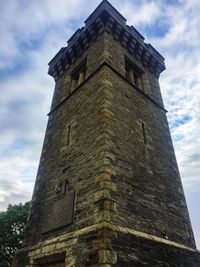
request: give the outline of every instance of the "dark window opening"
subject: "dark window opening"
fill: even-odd
[[[86,74],[86,61],[83,62],[85,63],[83,63],[77,68],[72,72],[71,77],[71,89],[72,91],[76,88],[85,80]]]
[[[142,71],[135,65],[126,60],[125,62],[125,66],[126,78],[129,82],[133,84],[137,87],[141,89],[143,88],[142,81]]]
[[[71,131],[71,125],[68,126],[67,137],[67,145],[68,147],[70,143]]]
[[[146,131],[144,123],[142,123],[142,130],[144,143],[146,145],[147,144]]]
[[[138,74],[134,73],[134,82],[137,87],[140,87],[141,83],[140,85],[140,80],[141,78]]]

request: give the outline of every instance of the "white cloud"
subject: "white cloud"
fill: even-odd
[[[82,8],[80,8],[80,1],[78,0],[71,1],[61,0],[26,1],[20,0],[18,1],[10,0],[5,2],[1,2],[0,15],[0,34],[1,40],[5,40],[1,43],[0,50],[0,69],[10,68],[18,62],[15,61],[22,58],[23,49],[25,51],[27,50],[22,47],[27,46],[34,46],[36,42],[39,46],[43,40],[44,36],[47,36],[52,31],[65,37],[65,46],[66,44],[66,39],[70,29],[75,24],[76,20],[79,20],[81,15],[87,14],[87,1],[83,0],[81,3]],[[53,41],[58,43],[58,38]],[[94,7],[97,1],[94,1]]]
[[[129,2],[128,1],[123,4],[121,4],[121,9],[120,7],[121,12],[125,17],[127,20],[129,24],[136,26],[143,24],[153,24],[160,15],[161,10],[160,9],[156,2],[151,1],[147,1],[141,5],[142,4],[138,5],[137,1]]]
[[[1,120],[0,131],[1,135],[0,142],[1,147],[0,158],[1,163],[0,172],[0,209],[5,209],[9,203],[14,203],[30,199],[38,165],[47,119],[46,115],[49,111],[50,107],[54,84],[53,78],[47,75],[48,63],[53,56],[57,53],[61,46],[67,46],[67,40],[73,32],[73,24],[69,23],[71,17],[79,14],[78,6],[80,1],[75,1],[71,2],[67,1],[57,1],[44,1],[40,3],[36,1],[30,1],[24,5],[19,1],[8,1],[8,4],[2,5],[0,21],[4,27],[1,28],[1,33],[4,37],[4,41],[0,47],[1,60],[0,67],[4,71],[8,69],[5,77],[0,80],[1,95],[0,100],[0,112]],[[27,63],[22,69],[18,64],[25,59]],[[8,72],[14,68],[20,69],[9,74]],[[15,19],[10,19],[13,15]],[[77,26],[82,26],[82,22]]]
[[[167,69],[161,76],[160,82],[166,107],[169,111],[168,116],[170,124],[172,128],[171,130],[177,156],[184,184],[188,191],[195,187],[197,191],[200,187],[200,179],[198,175],[200,168],[198,164],[199,159],[194,162],[194,158],[193,155],[197,155],[200,148],[200,141],[199,137],[200,129],[200,99],[200,54],[199,43],[198,41],[200,37],[200,19],[199,15],[200,9],[200,1],[190,0],[192,1],[183,1],[176,5],[167,5],[162,2],[159,2],[159,6],[162,11],[161,14],[163,20],[167,20],[169,27],[163,36],[154,38],[150,38],[150,42],[165,56]],[[184,118],[189,118],[189,121],[184,122]]]
[[[157,45],[168,49],[172,54],[173,50],[177,53],[177,51],[181,51],[187,47],[191,49],[191,48],[195,46],[199,47],[198,39],[200,34],[199,19],[200,6],[200,2],[194,1],[190,1],[186,0],[181,4],[175,6],[173,5],[163,5],[161,1],[159,7],[162,11],[162,19],[167,20],[170,27],[168,31],[164,37],[158,40]]]
[[[189,1],[182,1],[181,5],[175,6],[162,6],[164,16],[163,19],[167,19],[169,23],[169,28],[163,37],[153,38],[149,41],[165,56],[167,69],[161,76],[161,86],[166,107],[169,111],[168,115],[177,158],[182,179],[189,205],[191,218],[193,224],[198,247],[200,246],[199,223],[200,223],[199,216],[196,216],[199,203],[199,197],[194,198],[193,195],[197,196],[200,189],[200,153],[200,100],[200,50],[199,46],[200,32],[200,1],[187,0]],[[184,122],[185,117],[189,119]]]

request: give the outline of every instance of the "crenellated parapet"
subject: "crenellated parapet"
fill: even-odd
[[[117,41],[133,56],[142,63],[145,68],[146,68],[158,78],[160,74],[165,68],[164,58],[150,45],[144,42],[144,37],[132,26],[128,26],[126,23],[126,19],[106,0],[104,0],[95,10],[88,18],[85,22],[85,26],[77,30],[74,34],[68,41],[68,46],[60,49],[60,50],[50,62],[49,65],[49,69],[48,73],[56,79],[64,73],[64,71],[68,69],[70,65],[74,63],[77,58],[81,56],[84,51],[86,51],[90,44],[100,35],[105,32],[112,34],[113,38]]]

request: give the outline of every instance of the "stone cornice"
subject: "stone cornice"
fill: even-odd
[[[70,232],[58,237],[53,238],[37,244],[38,245],[32,246],[33,247],[27,249],[31,252],[38,249],[41,247],[49,246],[49,245],[58,243],[59,242],[67,242],[68,240],[72,240],[76,238],[78,238],[83,235],[103,229],[108,229],[118,233],[128,234],[134,238],[134,237],[152,241],[158,243],[169,246],[174,247],[178,249],[182,249],[190,251],[196,253],[200,253],[196,248],[193,248],[177,242],[169,240],[150,234],[138,231],[133,229],[110,223],[106,222],[103,222],[96,224],[77,230]],[[27,250],[26,246],[20,250],[22,251],[26,251]]]
[[[120,13],[106,0],[104,0],[95,10],[88,18],[85,22],[85,26],[77,30],[68,41],[68,46],[61,49],[49,63],[49,69],[48,73],[56,79],[63,74],[66,69],[85,51],[86,51],[92,41],[94,41],[98,36],[104,32],[106,32],[113,35],[114,39],[118,41],[128,52],[136,57],[147,68],[158,78],[160,74],[165,68],[164,59],[151,45],[144,42],[144,37],[132,26],[126,25],[126,21]]]

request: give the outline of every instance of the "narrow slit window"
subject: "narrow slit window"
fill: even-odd
[[[67,147],[70,143],[71,131],[71,125],[68,126],[67,139]]]
[[[146,131],[144,123],[142,123],[142,130],[144,143],[146,145],[147,144]]]

